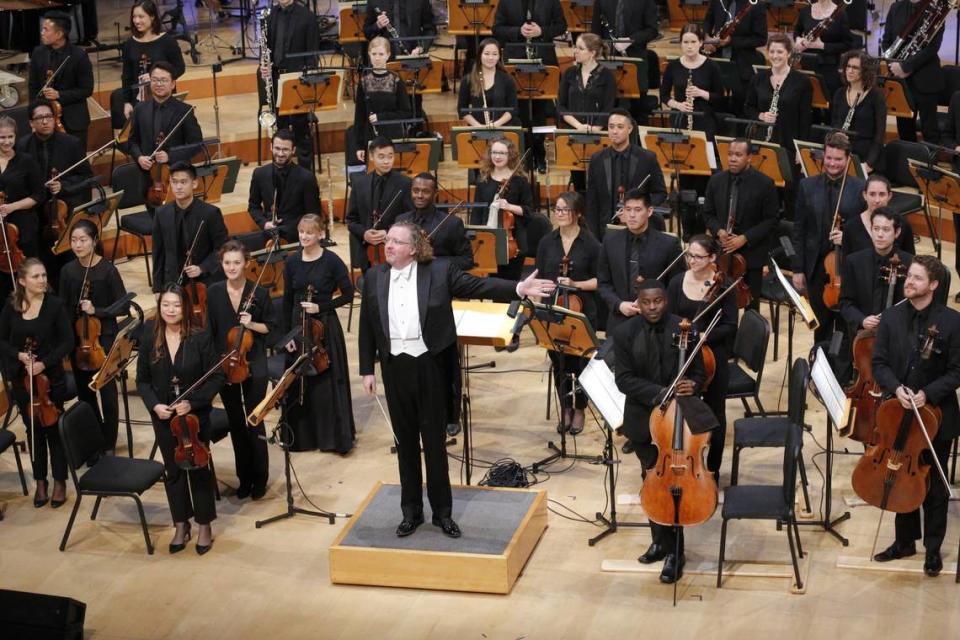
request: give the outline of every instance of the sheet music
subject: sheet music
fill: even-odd
[[[812,310],[807,300],[796,291],[789,280],[786,277],[775,260],[771,260],[777,278],[786,293],[792,304],[800,314],[802,319],[809,328],[814,329],[819,326],[819,322]]]
[[[538,134],[553,135],[557,130],[557,126],[536,126],[532,127],[532,134]]]
[[[625,396],[616,385],[614,375],[602,358],[591,358],[578,378],[579,383],[611,428],[616,429],[622,426],[625,401]]]
[[[847,397],[833,372],[827,357],[822,348],[818,348],[811,372],[811,378],[824,405],[835,427],[839,429],[846,426],[849,420],[851,405],[851,400]]]
[[[472,344],[494,346],[505,346],[512,338],[512,330],[515,320],[507,315],[509,305],[501,303],[455,300],[453,304],[454,319],[460,344]]]
[[[713,170],[717,170],[718,169],[716,153],[714,143],[708,140],[706,144],[706,148],[708,163],[709,167]]]

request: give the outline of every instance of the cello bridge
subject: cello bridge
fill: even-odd
[[[670,467],[673,474],[676,475],[681,475],[685,474],[687,470],[687,466],[684,464],[672,464]]]
[[[895,472],[899,471],[902,466],[902,462],[895,462],[892,460],[888,459],[887,464],[887,469],[891,471]]]

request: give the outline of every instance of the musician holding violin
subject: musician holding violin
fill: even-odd
[[[7,116],[0,115],[0,215],[4,223],[0,229],[0,278],[0,295],[6,297],[14,289],[13,279],[20,262],[26,257],[35,257],[39,255],[38,225],[36,207],[47,200],[47,191],[44,187],[42,173],[34,158],[15,149],[17,129],[15,121]]]
[[[425,231],[431,244],[435,257],[447,257],[462,270],[470,270],[474,264],[472,248],[462,221],[454,211],[440,212],[435,206],[435,200],[438,189],[437,178],[432,174],[426,172],[418,174],[414,179],[411,188],[413,209],[397,217],[396,222],[411,221]]]
[[[100,237],[96,227],[91,221],[81,220],[76,223],[70,232],[70,246],[76,258],[63,267],[59,285],[59,295],[72,313],[74,339],[76,347],[70,354],[73,375],[76,383],[78,399],[87,402],[93,409],[99,420],[107,453],[112,454],[116,445],[119,421],[119,409],[116,381],[110,381],[100,389],[101,414],[94,392],[88,386],[96,373],[101,368],[119,330],[116,317],[107,313],[106,309],[126,295],[126,289],[117,268],[109,261],[95,252]]]
[[[597,263],[602,246],[583,225],[584,199],[579,193],[571,191],[558,195],[554,212],[556,228],[542,239],[537,248],[536,268],[541,278],[554,281],[559,285],[555,297],[551,297],[550,302],[584,313],[592,327],[597,327],[597,307],[594,294],[597,288]],[[568,429],[571,434],[576,435],[583,431],[585,419],[584,411],[587,405],[587,397],[579,387],[574,391],[570,375],[578,376],[587,364],[585,359],[548,351],[555,373],[554,377],[562,409],[562,428]]]
[[[336,253],[324,248],[320,241],[326,236],[320,216],[309,214],[301,218],[298,227],[301,250],[286,259],[284,273],[283,315],[281,327],[285,334],[283,343],[287,351],[287,367],[302,353],[313,353],[300,381],[285,395],[287,423],[292,430],[291,451],[330,450],[345,456],[353,448],[356,431],[353,416],[348,363],[343,332],[336,312],[336,308],[349,304],[355,292],[346,266]]]
[[[924,407],[936,410],[940,421],[925,419],[924,424],[931,437],[933,448],[931,452],[923,436],[909,435],[922,445],[915,453],[921,456],[919,462],[903,460],[902,473],[897,472],[890,493],[912,488],[908,502],[919,506],[915,509],[897,513],[895,542],[874,557],[875,561],[884,562],[911,556],[916,553],[915,541],[922,538],[925,551],[924,572],[931,577],[938,575],[943,565],[940,550],[946,532],[949,491],[932,462],[931,454],[935,455],[942,469],[946,468],[950,444],[960,433],[960,413],[956,392],[960,384],[960,314],[936,300],[936,289],[947,282],[948,273],[942,263],[933,256],[916,256],[909,268],[902,288],[906,303],[890,308],[880,316],[872,361],[873,373],[885,397],[894,398],[902,410],[886,418],[882,404],[877,419],[878,438],[881,443],[893,441],[901,431],[901,415],[913,416],[912,402],[925,414]],[[878,473],[862,478],[871,481],[873,490],[882,491],[881,486],[888,477],[887,453],[874,452],[882,459]],[[903,476],[919,471],[929,471],[928,483],[910,483]],[[915,418],[912,424],[907,419],[910,431],[920,428]],[[855,472],[854,489],[859,484]]]
[[[273,307],[268,290],[246,280],[244,272],[249,253],[243,244],[235,240],[230,240],[220,247],[218,255],[226,280],[212,284],[207,291],[208,327],[218,353],[225,354],[237,349],[235,357],[227,360],[223,367],[226,381],[219,393],[229,420],[239,486],[237,490],[237,498],[259,500],[266,492],[269,468],[264,426],[262,422],[256,427],[248,426],[246,416],[259,404],[266,394],[268,379],[265,343],[268,335],[276,326]]]
[[[64,301],[48,291],[45,267],[38,258],[27,258],[16,272],[17,286],[0,313],[0,352],[4,367],[4,378],[10,385],[27,433],[36,488],[34,506],[41,509],[49,500],[53,509],[62,506],[66,500],[67,462],[57,428],[57,420],[68,394],[62,361],[73,348],[73,334]],[[48,459],[55,484],[51,495],[48,491]]]
[[[165,465],[164,484],[175,530],[168,550],[172,554],[182,551],[191,537],[191,517],[198,525],[196,552],[200,555],[207,553],[213,546],[211,523],[216,517],[214,476],[209,466],[209,419],[212,401],[224,382],[217,352],[209,334],[194,325],[188,309],[189,302],[183,288],[171,283],[163,289],[159,299],[157,318],[144,329],[137,360],[137,390],[150,414],[156,439]]]
[[[284,242],[296,242],[298,238],[297,225],[301,217],[308,213],[319,213],[321,209],[319,190],[316,177],[310,170],[293,162],[296,151],[294,133],[287,129],[279,129],[271,139],[272,163],[254,169],[250,184],[248,211],[258,226],[270,234],[278,233]]]
[[[739,296],[748,308],[758,309],[761,295],[762,271],[767,262],[771,241],[779,216],[779,199],[773,180],[752,166],[752,146],[746,138],[737,138],[729,143],[727,151],[727,169],[716,173],[709,179],[704,196],[702,214],[706,228],[717,240],[721,254],[726,258],[721,266],[728,284],[742,275],[748,296]],[[741,256],[745,272],[734,272],[735,256]]]

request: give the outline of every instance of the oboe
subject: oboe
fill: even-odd
[[[774,129],[776,124],[776,120],[778,113],[778,105],[781,87],[783,83],[783,82],[775,86],[770,106],[768,111],[774,118],[774,122],[769,124],[767,130],[765,139],[769,142],[772,138]]]
[[[694,104],[694,99],[691,94],[691,90],[695,88],[693,82],[692,69],[688,69],[688,74],[686,90],[686,99],[685,104],[691,108],[692,111]],[[687,130],[693,130],[694,126],[694,117],[692,113],[687,114]]]

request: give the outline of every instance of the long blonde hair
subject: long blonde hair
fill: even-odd
[[[16,270],[16,279],[18,284],[10,294],[11,305],[19,313],[24,313],[26,302],[26,294],[25,287],[20,282],[21,279],[25,280],[31,268],[37,266],[45,267],[44,263],[38,258],[31,257],[24,260]],[[47,290],[49,292],[49,284]]]
[[[480,74],[482,67],[481,57],[484,50],[488,45],[496,46],[500,55],[497,64],[497,69],[506,73],[503,64],[502,57],[503,53],[499,42],[493,38],[485,38],[478,46],[476,59],[469,75],[471,96],[475,98],[481,98],[484,90],[484,83],[481,79]]]

